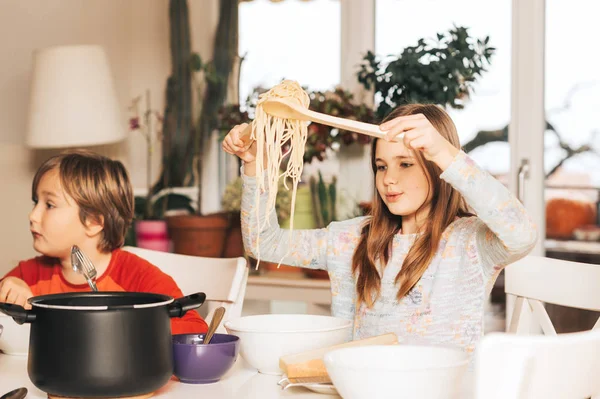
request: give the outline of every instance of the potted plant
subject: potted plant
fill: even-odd
[[[207,141],[215,129],[217,122],[217,112],[225,100],[226,90],[233,66],[237,59],[237,0],[220,0],[220,14],[215,41],[213,59],[209,62],[203,62],[199,55],[192,53],[190,41],[189,13],[187,0],[169,0],[169,11],[172,71],[167,81],[163,131],[162,164],[161,177],[151,190],[153,195],[167,188],[182,187],[193,187],[197,192],[195,210],[186,214],[166,217],[174,252],[198,256],[221,257],[223,253],[225,238],[231,223],[229,215],[222,213],[207,215],[202,211],[202,193],[203,157]]]
[[[132,114],[129,121],[130,130],[141,133],[146,143],[146,195],[134,197],[134,224],[128,235],[128,245],[133,245],[143,248],[167,252],[170,250],[170,242],[167,229],[167,225],[164,216],[170,209],[180,209],[191,210],[189,198],[183,195],[174,193],[164,190],[158,193],[152,193],[153,180],[152,173],[152,158],[156,145],[162,139],[162,123],[163,119],[159,112],[152,109],[150,93],[147,89],[144,97],[140,96],[133,99],[129,109]],[[146,100],[143,111],[141,105],[142,100]]]
[[[475,39],[469,36],[467,27],[455,27],[445,33],[436,35],[437,40],[420,38],[415,46],[406,47],[399,55],[384,58],[375,56],[370,50],[363,58],[363,62],[357,74],[358,80],[368,91],[373,88],[376,96],[382,99],[377,108],[377,115],[381,120],[398,105],[409,103],[432,103],[459,109],[463,108],[465,103],[473,89],[473,84],[486,70],[495,51],[489,44],[489,36],[482,39]]]

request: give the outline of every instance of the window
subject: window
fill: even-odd
[[[553,128],[546,131],[544,146],[546,181],[546,234],[549,239],[546,243],[548,256],[597,264],[600,259],[600,243],[578,243],[575,230],[584,225],[599,224],[598,211],[600,204],[600,123],[597,115],[600,108],[600,79],[598,75],[600,56],[594,49],[594,28],[597,24],[596,17],[600,11],[600,3],[581,0],[567,3],[555,0],[546,0],[546,49],[545,97],[546,119]],[[569,157],[566,148],[581,152]]]
[[[376,0],[376,51],[377,55],[399,54],[405,47],[413,45],[421,38],[434,38],[437,33],[448,32],[454,25],[467,27],[472,37],[481,38],[490,35],[490,45],[496,48],[496,52],[492,59],[488,70],[478,81],[469,102],[463,110],[448,110],[456,125],[463,145],[471,140],[479,131],[501,129],[509,123],[510,116],[511,66],[511,1],[507,0],[496,1],[466,0],[423,0],[419,1],[403,0]],[[509,146],[507,142],[494,142],[474,149],[470,154],[477,163],[495,175],[504,175],[508,173],[510,160]]]
[[[258,86],[268,88],[274,86],[284,78],[295,80],[311,89],[327,90],[332,88],[340,82],[340,2],[336,0],[314,0],[310,1],[288,0],[280,2],[273,2],[266,0],[255,0],[250,2],[241,2],[239,12],[239,54],[245,59],[242,63],[240,79],[240,100],[243,104],[251,92]]]

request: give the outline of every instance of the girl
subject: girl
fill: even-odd
[[[243,172],[242,227],[246,251],[257,257],[256,242],[260,243],[260,259],[278,262],[287,254],[282,263],[303,267],[328,270],[331,282],[333,316],[354,320],[353,340],[394,332],[402,343],[450,345],[472,352],[483,333],[484,303],[500,271],[506,266],[529,253],[537,240],[536,228],[523,206],[502,184],[480,168],[461,150],[455,126],[445,111],[434,105],[411,104],[396,108],[380,127],[387,134],[386,138],[373,140],[371,161],[376,187],[370,216],[332,223],[326,229],[294,231],[291,239],[288,231],[279,229],[275,212],[263,213],[268,193],[260,194],[260,231],[256,231],[255,192],[255,144],[245,147],[238,137],[245,125],[233,127],[223,142],[224,150],[244,160]]]

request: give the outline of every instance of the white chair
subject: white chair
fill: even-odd
[[[600,329],[578,333],[562,334],[553,336],[533,335],[519,335],[503,333],[492,333],[485,336],[479,344],[476,356],[475,385],[476,399],[567,399],[600,398]]]
[[[241,315],[248,277],[248,269],[246,260],[242,257],[234,258],[212,258],[191,256],[157,251],[128,246],[123,249],[136,255],[148,261],[159,268],[174,279],[184,295],[200,292],[206,293],[206,301],[204,306],[208,306],[207,322],[210,322],[215,309],[220,306],[225,307],[226,311],[222,322],[217,332],[226,332],[223,326],[228,319],[240,317]]]
[[[505,270],[505,293],[517,296],[509,325],[508,332],[515,333],[519,330],[519,324],[524,306],[528,304],[534,318],[539,324],[546,335],[556,335],[556,331],[542,303],[548,303],[573,308],[600,311],[600,265],[581,263],[536,256],[528,256],[508,266]],[[594,329],[600,328],[600,320],[595,324]]]
[[[528,256],[506,267],[505,275],[505,292],[516,297],[508,329],[509,334],[493,333],[484,337],[478,346],[476,358],[476,399],[483,399],[535,399],[600,398],[600,321],[592,331],[558,335],[544,307],[544,302],[572,308],[600,311],[600,266],[535,256]],[[525,319],[523,315],[529,309],[533,318],[539,324],[544,335],[517,335],[522,330],[520,323]]]

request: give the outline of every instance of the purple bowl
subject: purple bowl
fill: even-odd
[[[181,334],[173,336],[174,374],[181,382],[199,384],[218,382],[222,377],[234,364],[239,352],[239,337],[234,335],[215,333],[209,345],[202,344],[205,334]]]

